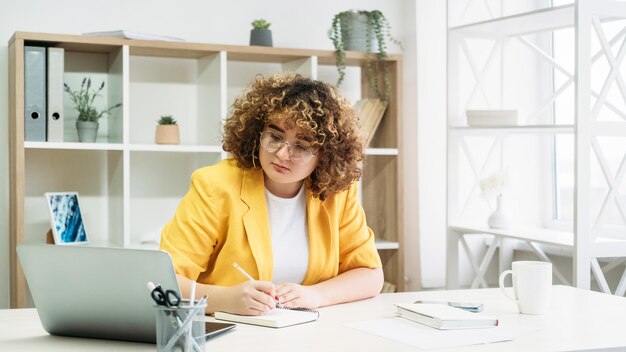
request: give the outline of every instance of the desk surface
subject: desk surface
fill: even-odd
[[[626,350],[626,298],[620,297],[563,286],[554,286],[550,311],[544,316],[519,315],[516,305],[505,298],[498,289],[483,289],[382,294],[372,299],[320,309],[320,318],[316,322],[279,329],[275,329],[239,324],[235,330],[208,342],[207,351],[323,351],[421,351],[414,347],[345,326],[346,323],[394,316],[394,303],[409,302],[419,299],[429,300],[474,301],[485,303],[485,313],[499,318],[502,323],[520,323],[541,326],[540,330],[520,336],[517,340],[513,341],[451,349],[437,349],[438,352],[451,351],[562,351],[600,349],[604,350]],[[0,350],[7,351],[29,350],[46,351],[131,351],[154,350],[154,345],[114,341],[52,336],[43,331],[35,309],[17,309],[13,310],[0,310]]]

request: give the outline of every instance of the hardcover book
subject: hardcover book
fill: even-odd
[[[439,329],[445,330],[448,329],[460,329],[483,328],[496,327],[499,319],[478,313],[474,313],[445,305],[439,304],[430,304],[414,303],[412,304],[396,304],[397,308],[397,316]]]

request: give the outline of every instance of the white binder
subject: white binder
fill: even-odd
[[[64,138],[64,119],[63,104],[64,82],[63,78],[64,72],[64,48],[48,48],[47,74],[48,76],[47,93],[48,102],[47,111],[47,142],[63,142]]]
[[[25,141],[46,141],[46,47],[24,46],[25,78],[24,82],[25,86],[25,117]]]

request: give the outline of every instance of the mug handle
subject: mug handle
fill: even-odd
[[[501,290],[506,297],[511,300],[516,301],[517,299],[513,297],[511,297],[505,289],[504,283],[504,279],[505,279],[507,275],[511,274],[512,276],[513,272],[512,270],[507,270],[503,272],[502,272],[499,278],[499,286]],[[513,290],[514,294],[516,293]]]

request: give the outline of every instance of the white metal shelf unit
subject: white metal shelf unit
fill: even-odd
[[[618,90],[618,94],[626,103],[626,86],[623,78],[626,47],[626,26],[619,22],[621,29],[610,33],[602,26],[606,23],[626,18],[626,3],[615,1],[601,1],[579,0],[574,4],[541,10],[450,28],[448,32],[448,182],[447,287],[452,288],[459,286],[459,242],[468,256],[476,277],[471,286],[485,286],[484,275],[497,247],[500,246],[500,270],[506,269],[512,259],[511,244],[506,242],[521,240],[529,244],[541,259],[549,260],[548,256],[540,252],[541,244],[536,235],[546,236],[547,245],[571,247],[573,258],[573,284],[587,289],[594,278],[603,292],[611,292],[597,258],[626,257],[626,245],[623,235],[626,229],[626,213],[618,198],[625,196],[621,186],[626,170],[626,149],[619,165],[612,170],[607,164],[599,140],[608,136],[625,139],[626,133],[626,115],[622,106],[606,99],[611,86]],[[458,176],[456,172],[460,158],[459,146],[467,136],[486,135],[503,137],[497,143],[502,143],[506,136],[520,133],[531,134],[574,134],[575,144],[571,147],[575,154],[574,177],[575,183],[575,195],[573,233],[565,233],[572,241],[555,241],[553,236],[546,235],[546,230],[535,226],[505,231],[498,231],[484,227],[458,224],[459,207],[454,203],[457,193]],[[561,85],[552,88],[550,95],[539,102],[534,111],[527,111],[521,122],[529,126],[506,126],[491,128],[477,128],[465,127],[464,112],[474,95],[482,94],[488,109],[500,108],[507,102],[501,94],[497,105],[490,105],[485,86],[487,66],[494,63],[503,50],[512,40],[527,48],[554,71],[566,77]],[[566,27],[573,27],[576,34],[575,54],[577,59],[574,71],[558,63],[544,47],[523,36],[528,34],[549,32]],[[544,118],[554,101],[570,87],[574,87],[576,110],[571,126],[554,124],[554,119]],[[608,191],[600,209],[589,209],[589,202],[591,189],[590,170],[594,161],[599,164],[608,185]],[[477,233],[492,234],[495,239],[479,263],[473,258],[464,236]],[[493,48],[482,68],[474,61],[468,49],[468,41],[475,38],[493,40]],[[464,101],[459,90],[459,58],[461,53],[467,56],[469,70],[476,81],[468,99]],[[591,85],[592,66],[602,60],[608,61],[609,69],[599,90]],[[602,225],[602,214],[609,205],[615,205],[620,212],[623,222],[616,227]],[[614,292],[622,296],[626,290],[626,270]],[[474,164],[476,181],[486,175]],[[592,36],[597,39],[599,49],[591,46]],[[504,91],[504,77],[499,77],[500,90]],[[500,62],[500,74],[504,73],[505,62]],[[619,118],[603,117],[607,111]],[[563,283],[568,280],[555,273]],[[621,233],[621,240],[614,239]]]

